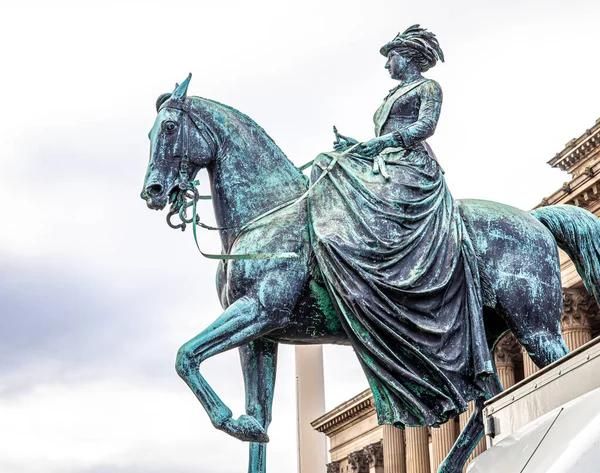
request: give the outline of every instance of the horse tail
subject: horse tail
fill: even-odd
[[[565,251],[574,264],[589,293],[594,295],[596,300],[600,305],[600,219],[588,211],[572,205],[554,205],[552,206],[544,207],[530,211],[530,214],[540,221],[552,234],[556,240],[558,247]]]

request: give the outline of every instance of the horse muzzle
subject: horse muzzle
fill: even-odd
[[[166,207],[167,203],[172,202],[176,199],[177,195],[180,191],[180,185],[176,182],[170,186],[167,192],[165,192],[165,187],[161,184],[156,182],[147,185],[140,195],[141,198],[146,201],[148,208],[155,210],[161,210]]]
[[[147,185],[139,196],[146,201],[148,208],[155,210],[160,210],[164,209],[167,203],[167,196],[164,190],[164,186],[160,184],[155,182]]]

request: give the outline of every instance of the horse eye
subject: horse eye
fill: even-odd
[[[165,121],[162,126],[164,130],[168,133],[174,132],[177,126],[177,125],[175,122],[171,121]]]

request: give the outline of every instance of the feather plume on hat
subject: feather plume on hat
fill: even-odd
[[[416,24],[410,27],[403,32],[398,34],[393,40],[389,42],[380,49],[380,53],[387,57],[388,53],[393,49],[406,49],[410,51],[410,56],[417,59],[422,72],[424,72],[432,67],[439,61],[444,62],[444,56],[438,41],[434,34]]]

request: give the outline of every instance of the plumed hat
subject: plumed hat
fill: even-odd
[[[389,42],[380,49],[380,53],[387,57],[388,53],[393,49],[410,49],[417,53],[420,68],[423,72],[434,66],[438,60],[444,62],[444,56],[437,39],[434,34],[421,27],[417,24],[410,27],[403,32],[398,34],[393,40]]]

